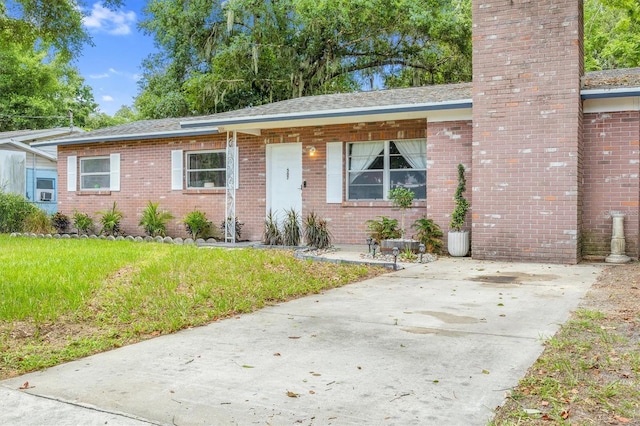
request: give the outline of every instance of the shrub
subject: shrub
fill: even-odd
[[[205,213],[197,210],[194,210],[186,215],[183,221],[185,225],[187,233],[194,239],[203,238],[209,238],[211,231],[211,222],[207,220]]]
[[[123,217],[123,213],[117,210],[116,202],[115,201],[110,209],[97,213],[101,215],[100,222],[102,226],[101,234],[108,235],[116,236],[120,234],[120,222]]]
[[[284,245],[289,246],[299,246],[301,239],[301,232],[300,217],[297,211],[292,208],[292,209],[285,211],[286,216],[283,225],[282,240]]]
[[[54,228],[52,227],[50,219],[46,212],[38,208],[37,208],[29,214],[25,219],[23,226],[23,230],[26,232],[40,234],[49,234],[53,232]]]
[[[244,223],[241,223],[237,217],[235,219],[235,242],[237,242],[241,240],[241,236],[242,228],[244,225]],[[226,238],[226,225],[227,223],[231,223],[233,221],[231,217],[228,217],[226,222],[224,221],[221,223],[220,228],[221,229],[223,238]]]
[[[167,211],[159,211],[158,209],[159,203],[154,203],[150,201],[143,211],[141,220],[138,225],[142,226],[146,234],[153,237],[158,236],[166,237],[166,225],[169,220],[173,219],[173,216]]]
[[[0,190],[0,233],[22,232],[23,228],[24,222],[28,215],[38,209],[26,200],[24,196],[16,194],[6,193]]]
[[[94,226],[94,222],[92,218],[87,214],[76,211],[73,216],[73,220],[74,226],[77,230],[78,234],[88,234],[89,232],[93,232]]]
[[[439,226],[431,219],[423,218],[416,220],[412,226],[417,232],[416,238],[425,246],[425,252],[439,254],[442,248],[442,240],[443,234]]]
[[[265,219],[265,229],[263,237],[263,243],[267,245],[278,245],[282,243],[282,235],[278,226],[277,221],[271,209]]]
[[[51,216],[51,225],[55,228],[56,232],[61,234],[67,232],[70,221],[68,216],[59,212],[57,212]]]
[[[325,249],[331,246],[331,241],[332,237],[328,228],[328,224],[326,220],[318,218],[315,212],[310,212],[304,220],[304,236],[308,245],[319,249]]]
[[[401,238],[401,233],[398,227],[398,221],[385,216],[379,216],[380,220],[368,220],[366,223],[370,233],[370,237],[379,244],[380,244],[382,240]]]
[[[454,195],[455,207],[451,215],[450,227],[454,231],[460,232],[464,226],[467,212],[470,207],[470,203],[463,195],[466,190],[465,168],[462,164],[458,164],[457,168],[458,172],[458,184]]]

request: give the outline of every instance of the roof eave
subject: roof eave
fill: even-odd
[[[154,139],[166,137],[187,137],[218,134],[218,128],[206,127],[208,128],[200,128],[196,130],[192,129],[187,130],[169,131],[142,133],[135,133],[111,135],[97,136],[81,138],[61,139],[45,141],[31,144],[34,146],[51,146],[74,145],[88,143],[99,143],[121,141]]]
[[[11,145],[26,152],[40,156],[54,162],[58,161],[56,157],[48,153],[33,147],[29,145],[11,138],[7,140],[0,140],[0,145],[6,144]]]
[[[628,88],[597,89],[587,89],[581,91],[581,97],[583,100],[590,99],[601,99],[610,98],[629,97],[633,97],[640,96],[640,87],[630,87]]]
[[[271,127],[277,127],[278,123],[286,123],[287,127],[293,122],[310,122],[316,120],[325,122],[332,119],[338,119],[343,120],[348,117],[374,117],[379,119],[381,115],[391,115],[454,109],[464,109],[472,107],[472,99],[461,100],[432,103],[397,105],[385,107],[355,108],[305,112],[289,114],[277,114],[234,118],[185,121],[180,122],[181,128],[198,128],[204,126],[213,126],[220,128],[232,129],[236,126],[257,126],[267,124]]]

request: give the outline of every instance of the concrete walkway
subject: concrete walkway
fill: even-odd
[[[595,280],[601,267],[594,265],[571,266],[485,262],[463,259],[443,258],[430,264],[416,265],[363,282],[264,309],[260,311],[100,354],[43,371],[0,382],[0,425],[251,425],[484,425],[492,416],[492,410],[503,401],[505,392],[515,385],[543,350],[542,339],[553,335]],[[30,388],[19,391],[28,380]]]

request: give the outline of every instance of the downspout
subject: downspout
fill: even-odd
[[[36,201],[36,187],[37,187],[36,183],[37,179],[36,177],[37,165],[37,161],[36,154],[32,152],[33,158],[33,171],[32,188],[33,190],[32,195],[32,199],[35,205]]]

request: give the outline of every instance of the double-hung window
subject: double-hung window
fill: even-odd
[[[415,200],[426,200],[426,141],[422,140],[360,142],[348,144],[348,200],[387,200],[389,190],[399,187],[404,187],[414,192]]]
[[[223,150],[209,151],[186,152],[186,182],[187,188],[225,188],[226,166],[226,152]]]
[[[171,190],[212,188],[213,189],[225,189],[227,185],[227,170],[228,164],[227,151],[224,149],[216,150],[187,151],[179,150],[175,150],[171,151]],[[233,161],[233,174],[235,187],[238,188],[238,151],[236,147],[231,158]]]
[[[80,158],[80,190],[101,190],[110,189],[110,157],[103,157]]]
[[[83,157],[71,156],[67,157],[67,190],[71,192],[77,191],[78,183],[81,191],[120,191],[120,153],[114,153],[107,156]]]

